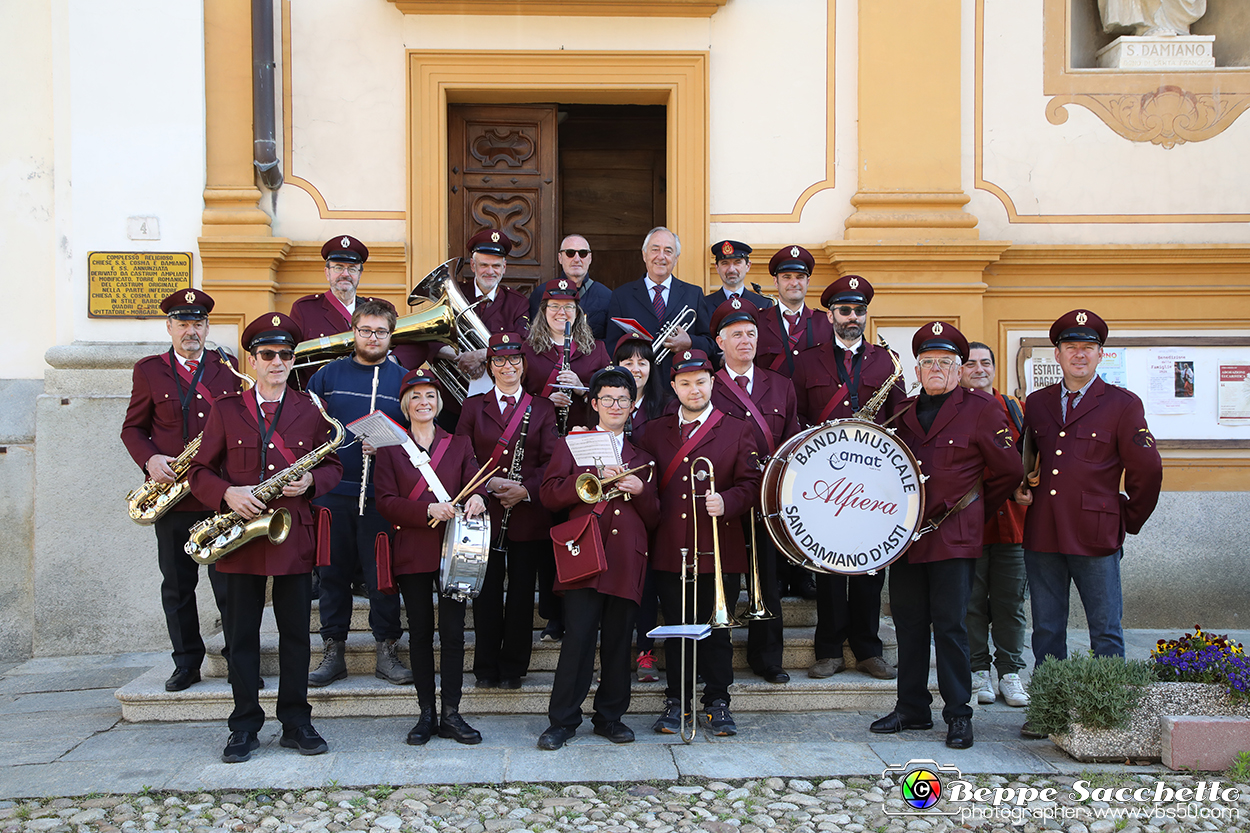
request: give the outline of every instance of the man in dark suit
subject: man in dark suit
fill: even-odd
[[[722,240],[711,247],[716,270],[722,283],[722,287],[706,296],[705,301],[709,318],[722,303],[735,297],[747,300],[759,310],[772,306],[772,301],[762,294],[746,288],[746,277],[751,266],[750,257],[753,249],[745,243],[732,240]]]
[[[827,318],[835,333],[829,342],[801,352],[796,360],[793,380],[800,420],[810,426],[853,416],[881,387],[890,384],[889,395],[874,417],[879,424],[890,420],[906,396],[901,378],[890,382],[895,367],[889,351],[864,339],[868,307],[874,293],[871,283],[857,275],[847,275],[834,282],[822,293],[821,304],[828,309]],[[875,575],[846,576],[820,573],[816,578],[818,618],[815,637],[816,662],[808,669],[809,677],[826,678],[845,669],[842,645],[847,640],[857,660],[857,669],[879,679],[893,679],[897,673],[883,660],[883,645],[879,637],[880,595],[886,577],[880,571]]]
[[[186,477],[185,468],[180,478],[170,465],[203,430],[215,399],[240,390],[240,379],[232,370],[234,362],[223,354],[205,351],[214,299],[197,289],[180,289],[161,301],[172,345],[168,353],[144,358],[134,367],[132,392],[120,439],[149,482],[171,484]],[[195,594],[198,581],[198,565],[183,550],[190,528],[213,512],[189,493],[154,521],[161,577],[161,596],[176,669],[164,685],[167,691],[180,691],[201,680],[200,667],[205,655]],[[224,609],[225,581],[211,564],[207,570],[219,611]]]
[[[816,313],[804,304],[815,263],[814,258],[808,250],[798,245],[790,245],[778,250],[769,261],[769,272],[773,274],[779,302],[759,316],[760,331],[756,362],[758,366],[789,376],[793,375],[796,357],[804,350],[829,342],[833,336],[832,324],[826,315]]]
[[[985,522],[992,517],[1022,476],[1021,463],[1004,411],[989,394],[959,387],[961,367],[968,354],[968,342],[954,326],[934,321],[919,328],[911,343],[919,364],[916,377],[924,388],[899,419],[898,437],[910,448],[927,477],[922,534],[890,568],[891,602],[899,645],[898,699],[893,712],[871,724],[871,732],[886,734],[904,730],[932,728],[928,682],[930,630],[936,655],[938,685],[944,702],[943,715],[948,725],[946,746],[961,749],[973,746],[971,668],[965,617]]]
[[[557,256],[561,273],[574,282],[578,290],[577,303],[587,317],[588,323],[595,339],[602,341],[606,338],[607,311],[613,290],[593,280],[588,274],[593,256],[590,245],[585,237],[579,234],[567,234],[562,241]],[[545,283],[540,281],[531,294],[529,301],[529,319],[536,320],[543,297]]]
[[[687,622],[709,623],[714,611],[715,560],[713,556],[713,523],[718,531],[720,563],[726,604],[738,595],[739,575],[748,569],[742,519],[757,501],[761,474],[756,461],[758,450],[751,428],[743,421],[718,411],[712,403],[713,371],[707,356],[701,349],[676,352],[671,383],[680,404],[678,411],[651,421],[637,445],[655,458],[661,507],[659,525],[653,537],[651,560],[661,607],[666,623],[681,623],[682,597],[687,595]],[[698,670],[705,683],[702,698],[707,726],[718,737],[736,734],[728,689],[733,682],[732,649],[728,627],[715,629],[698,645]],[[686,670],[685,690],[692,697],[696,684],[688,639],[668,638],[665,643],[667,678],[665,709],[652,727],[659,733],[678,733],[683,713],[690,713],[690,702],[681,703],[681,668]],[[683,584],[681,574],[683,555],[692,563],[697,541],[698,575],[692,595]],[[699,457],[707,457],[714,471],[714,484],[695,475],[709,470]]]
[[[671,353],[652,370],[667,376],[673,363],[673,354],[696,348],[710,354],[716,349],[707,329],[709,320],[702,293],[698,287],[675,278],[672,274],[681,251],[680,239],[667,228],[657,227],[649,232],[644,240],[642,251],[647,272],[644,277],[621,286],[614,291],[608,310],[607,344],[616,345],[626,331],[610,319],[617,318],[634,319],[655,336],[686,307],[695,313],[695,322],[689,327],[675,329],[665,342]]]
[[[289,514],[290,532],[276,545],[263,535],[248,542],[219,560],[216,567],[226,577],[226,606],[222,624],[229,648],[234,709],[229,719],[231,734],[221,756],[225,763],[245,762],[259,745],[258,735],[266,716],[259,702],[261,617],[265,607],[268,581],[272,576],[272,607],[279,633],[279,683],[275,713],[283,728],[280,745],[307,755],[323,754],[329,747],[312,725],[307,683],[310,656],[309,627],[312,570],[323,548],[318,541],[311,499],[328,493],[342,477],[342,466],[333,450],[299,478],[284,483],[280,496],[265,504],[252,493],[258,484],[284,470],[330,440],[333,430],[308,395],[287,386],[294,361],[294,348],[302,339],[300,329],[289,316],[268,312],[250,323],[241,336],[257,381],[253,390],[220,398],[210,416],[189,476],[193,494],[207,506],[236,513],[249,522],[269,510],[286,509]]]
[[[748,300],[735,298],[723,302],[713,314],[711,327],[724,358],[723,367],[716,373],[712,401],[717,410],[742,420],[752,428],[761,457],[771,456],[784,441],[798,432],[795,393],[789,378],[753,365],[758,334],[757,317],[762,314]],[[777,578],[780,555],[765,528],[757,506],[756,511],[743,518],[745,535],[756,545],[755,562],[764,606],[772,618],[750,621],[748,625],[748,663],[755,673],[771,683],[784,684],[791,679],[783,667],[784,640],[780,591]]]
[[[1036,439],[1039,483],[1031,489],[1022,484],[1014,496],[1018,503],[1032,506],[1025,519],[1024,547],[1033,618],[1032,644],[1036,665],[1049,656],[1065,659],[1070,585],[1077,585],[1090,631],[1091,649],[1096,656],[1124,656],[1120,570],[1125,534],[1137,534],[1156,507],[1162,483],[1162,460],[1147,424],[1141,400],[1129,390],[1105,383],[1096,373],[1108,331],[1105,321],[1089,310],[1074,310],[1056,320],[1049,331],[1064,381],[1035,392],[1026,399],[1025,431]],[[1122,477],[1126,495],[1119,492]],[[1023,733],[1032,736],[1027,722]]]

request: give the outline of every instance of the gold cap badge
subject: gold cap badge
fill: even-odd
[[[345,249],[350,248],[350,239],[345,235],[340,241],[340,247]]]
[[[740,309],[742,305],[738,297],[734,296],[732,300],[731,304],[734,309]]]
[[[274,326],[281,326],[281,320],[279,316],[275,314],[272,318],[271,321]]]
[[[722,245],[721,250],[723,255],[732,255],[734,251],[734,247],[729,241],[725,241]]]
[[[859,279],[853,276],[848,282],[848,286],[852,289],[857,289],[859,284]]]
[[[798,257],[800,253],[798,246],[792,246],[790,253],[792,257]]]
[[[690,351],[686,351],[683,356],[684,361],[685,360],[689,360],[692,358],[692,354]]]
[[[499,242],[500,238],[500,234],[496,231],[497,232],[492,232],[491,237],[492,242]]]
[[[194,303],[195,299],[195,294],[193,290],[188,290],[184,296],[185,299],[188,304]]]
[[[1075,319],[1077,324],[1082,326],[1086,324],[1088,320],[1088,315],[1082,311],[1077,314]]]
[[[510,342],[510,338],[508,334],[503,334],[502,337],[501,341],[504,343],[508,343]]]
[[[568,288],[568,283],[565,279],[558,282],[558,288],[563,290]]]
[[[932,333],[935,335],[940,335],[943,331],[943,325],[939,322],[934,322],[932,329]]]

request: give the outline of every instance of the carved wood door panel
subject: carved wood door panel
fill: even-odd
[[[480,229],[499,228],[513,240],[515,245],[509,257],[505,281],[512,286],[529,286],[553,278],[557,272],[556,245],[557,192],[555,183],[557,164],[557,122],[555,105],[449,105],[448,119],[449,163],[449,251],[466,257],[465,242]]]

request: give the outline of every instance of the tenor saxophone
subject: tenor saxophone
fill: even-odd
[[[858,410],[853,414],[853,418],[873,421],[878,411],[886,401],[894,384],[902,377],[903,371],[897,357],[882,336],[878,335],[878,345],[886,350],[891,359],[894,369],[890,377],[877,389],[869,400]]]
[[[273,545],[282,544],[291,529],[291,517],[289,511],[284,507],[262,513],[249,521],[234,511],[217,514],[200,522],[191,528],[185,551],[193,560],[202,565],[212,564],[254,539],[264,535]],[[301,478],[341,445],[346,434],[343,425],[327,414],[319,398],[314,394],[308,393],[325,420],[334,425],[335,435],[332,439],[300,458],[289,467],[271,477],[252,489],[252,495],[265,504],[281,495],[284,486]]]

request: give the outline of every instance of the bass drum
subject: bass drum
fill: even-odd
[[[489,514],[485,512],[472,519],[466,518],[462,510],[458,510],[456,516],[446,524],[440,568],[440,590],[443,595],[458,601],[464,601],[475,598],[480,594],[486,573],[491,539],[491,525]]]
[[[924,489],[917,462],[907,447],[895,435],[873,422],[854,418],[833,421],[800,433],[781,445],[765,467],[760,491],[766,529],[777,547],[790,561],[813,572],[854,575],[877,572],[904,554],[920,525],[924,507]]]

